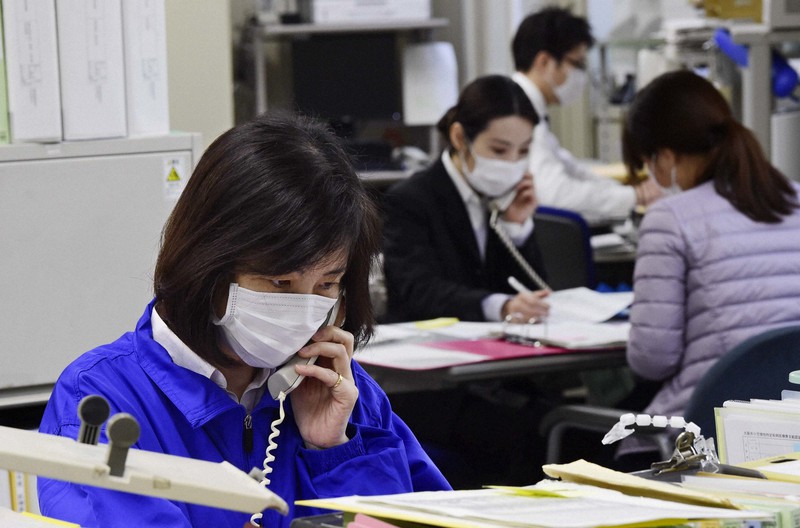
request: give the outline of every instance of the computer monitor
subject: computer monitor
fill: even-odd
[[[394,33],[359,33],[343,35],[313,35],[307,39],[294,41],[292,45],[292,56],[294,108],[301,113],[327,120],[333,124],[357,122],[367,120],[386,120],[402,122],[402,86],[400,66]]]

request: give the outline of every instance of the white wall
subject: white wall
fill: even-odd
[[[229,2],[217,0],[166,0],[166,15],[170,124],[173,130],[201,132],[204,146],[209,145],[215,138],[234,125],[231,22]]]

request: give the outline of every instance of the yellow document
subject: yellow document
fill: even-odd
[[[689,504],[722,508],[739,509],[730,500],[698,491],[681,488],[668,483],[655,481],[616,471],[583,460],[579,460],[568,464],[549,464],[542,467],[547,476],[581,484],[588,484],[604,488],[616,490],[629,495],[653,498],[678,502]]]
[[[789,482],[800,483],[800,452],[794,452],[783,455],[773,456],[747,462],[743,462],[735,465],[747,468],[755,469],[762,472],[768,479]]]

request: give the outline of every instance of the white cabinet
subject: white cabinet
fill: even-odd
[[[0,406],[18,389],[39,386],[48,389],[66,365],[83,352],[115,339],[133,327],[152,296],[152,275],[162,227],[182,187],[197,162],[202,148],[199,134],[175,133],[166,136],[52,144],[9,145],[0,148]]]

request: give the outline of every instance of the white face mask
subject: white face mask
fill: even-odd
[[[565,105],[569,104],[579,99],[582,95],[586,84],[587,76],[586,72],[576,67],[573,67],[568,70],[565,81],[561,85],[553,86],[553,90],[561,105]]]
[[[522,179],[528,168],[529,162],[527,156],[513,162],[480,156],[472,151],[472,155],[474,162],[473,170],[469,170],[466,160],[461,156],[462,172],[470,186],[480,194],[489,198],[496,198],[504,195],[511,191]]]
[[[302,348],[326,321],[337,299],[311,294],[297,294],[258,292],[243,288],[231,282],[225,315],[220,319],[215,318],[214,324],[221,326],[225,343],[248,365],[260,368],[274,368],[284,363]]]
[[[669,187],[666,187],[660,184],[657,179],[654,172],[649,165],[645,167],[649,177],[653,179],[659,186],[662,192],[662,195],[665,197],[677,194],[683,191],[677,182],[677,170],[675,166],[673,166],[670,173],[671,183]],[[652,162],[655,166],[656,161],[656,157],[654,155]]]

